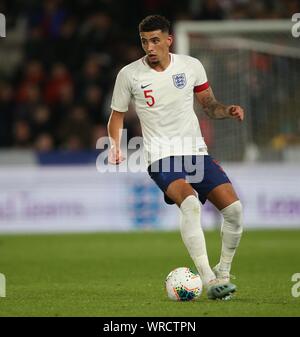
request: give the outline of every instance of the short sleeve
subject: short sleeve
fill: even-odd
[[[192,66],[195,78],[194,88],[194,92],[200,92],[208,88],[209,86],[209,81],[208,83],[206,72],[202,64],[198,59],[194,58],[193,59]]]
[[[116,111],[123,112],[129,111],[128,110],[128,106],[130,102],[131,98],[131,88],[129,79],[128,74],[128,73],[123,67],[118,74],[116,79],[112,97],[111,108]]]

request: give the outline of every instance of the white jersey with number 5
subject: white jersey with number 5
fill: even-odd
[[[208,88],[209,86],[204,68],[198,59],[184,55],[170,54],[170,64],[164,71],[159,72],[151,68],[147,63],[144,57],[128,65],[121,69],[117,77],[113,93],[111,109],[121,112],[126,112],[132,98],[134,102],[136,111],[141,123],[143,138],[145,158],[148,164],[165,157],[177,155],[199,155],[207,154],[207,148],[201,133],[198,120],[193,108],[194,92],[199,92]]]

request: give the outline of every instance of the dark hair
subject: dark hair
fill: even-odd
[[[164,32],[170,33],[170,23],[164,16],[158,15],[149,15],[142,20],[139,25],[139,32],[149,32],[157,30],[162,30],[160,31]]]

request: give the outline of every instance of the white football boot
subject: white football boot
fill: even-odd
[[[232,299],[232,295],[236,290],[236,285],[233,284],[229,282],[225,283],[222,281],[216,278],[216,279],[210,281],[207,285],[207,295],[208,299],[216,300],[217,299],[224,300],[228,300]]]
[[[210,281],[208,285],[207,286],[207,295],[209,299],[211,299],[216,300],[214,299],[228,300],[232,299],[232,295],[236,290],[236,285],[230,283],[230,279],[231,275],[227,272],[219,270],[219,264],[213,268],[213,270],[217,278],[211,281]]]

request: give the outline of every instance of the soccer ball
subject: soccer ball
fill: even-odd
[[[194,273],[190,268],[186,267],[179,267],[170,272],[166,278],[165,285],[168,297],[172,300],[177,301],[188,301],[193,300],[197,298],[201,295],[203,287],[202,281],[199,275]]]

